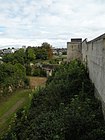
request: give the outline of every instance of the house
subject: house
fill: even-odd
[[[13,53],[17,50],[14,48],[7,48],[9,49],[4,49],[2,50],[3,54],[8,54]]]
[[[42,69],[46,71],[47,77],[50,76],[52,76],[52,72],[54,69],[53,65],[47,64],[43,64],[42,67]]]

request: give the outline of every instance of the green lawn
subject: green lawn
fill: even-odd
[[[1,101],[0,106],[0,133],[1,131],[0,136],[8,129],[8,128],[12,118],[16,112],[19,108],[24,107],[28,108],[31,99],[29,98],[29,94],[32,93],[31,90],[19,90],[15,92],[4,101]]]

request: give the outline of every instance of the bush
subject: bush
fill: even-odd
[[[14,65],[10,63],[2,63],[4,64],[0,64],[0,91],[2,95],[6,94],[5,95],[11,92],[15,89],[17,88],[24,87],[24,81],[26,77],[26,72],[25,67],[18,63]]]
[[[31,76],[32,70],[31,66],[29,65],[27,65],[26,68],[26,75]]]
[[[29,78],[25,78],[24,81],[25,87],[28,87],[30,83],[30,82]]]
[[[40,68],[35,68],[33,72],[33,76],[37,76],[46,77],[46,71],[45,71]]]

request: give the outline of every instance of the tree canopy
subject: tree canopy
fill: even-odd
[[[52,53],[53,55],[52,50],[52,46],[49,44],[45,42],[46,43],[41,43],[43,44],[39,47],[30,47],[30,46],[25,49],[27,50],[25,50],[22,48],[21,48],[14,53],[9,54],[5,54],[3,57],[3,62],[9,63],[7,62],[9,62],[13,64],[18,63],[22,64],[23,65],[28,64],[26,63],[34,62],[34,61],[39,59],[44,60],[51,59],[52,57]]]
[[[2,63],[4,64],[0,64],[0,96],[8,95],[8,93],[13,91],[15,89],[20,87],[24,87],[25,86],[26,74],[26,70],[24,66],[23,66],[19,63],[12,65],[14,64],[8,63]]]

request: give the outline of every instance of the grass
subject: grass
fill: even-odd
[[[17,111],[19,109],[23,107],[26,109],[28,109],[31,101],[31,97],[33,96],[30,97],[29,95],[31,94],[32,96],[34,92],[31,91],[34,91],[35,88],[39,86],[45,85],[47,79],[43,77],[44,78],[40,77],[29,77],[30,81],[30,88],[32,89],[23,89],[15,91],[13,94],[5,98],[4,100],[0,101],[0,137],[4,134],[5,134],[9,127],[9,124],[11,124],[11,121],[14,116],[14,115]]]
[[[14,95],[13,93],[10,97],[8,97],[7,101],[0,103],[0,117],[12,107],[16,102],[22,98],[28,99],[27,98],[27,97],[29,93],[29,91],[25,90],[19,90],[15,92],[14,91]]]
[[[30,88],[33,89],[34,89],[39,86],[45,85],[47,78],[45,77],[34,77],[30,76],[28,77],[30,80]]]
[[[15,92],[14,93],[14,94],[9,97],[7,98],[9,99],[5,99],[7,100],[1,103],[0,104],[0,133],[1,131],[0,136],[4,133],[5,133],[8,128],[11,121],[11,120],[16,112],[16,111],[22,107],[28,107],[28,106],[30,103],[29,94],[32,92],[29,90],[19,90]]]

